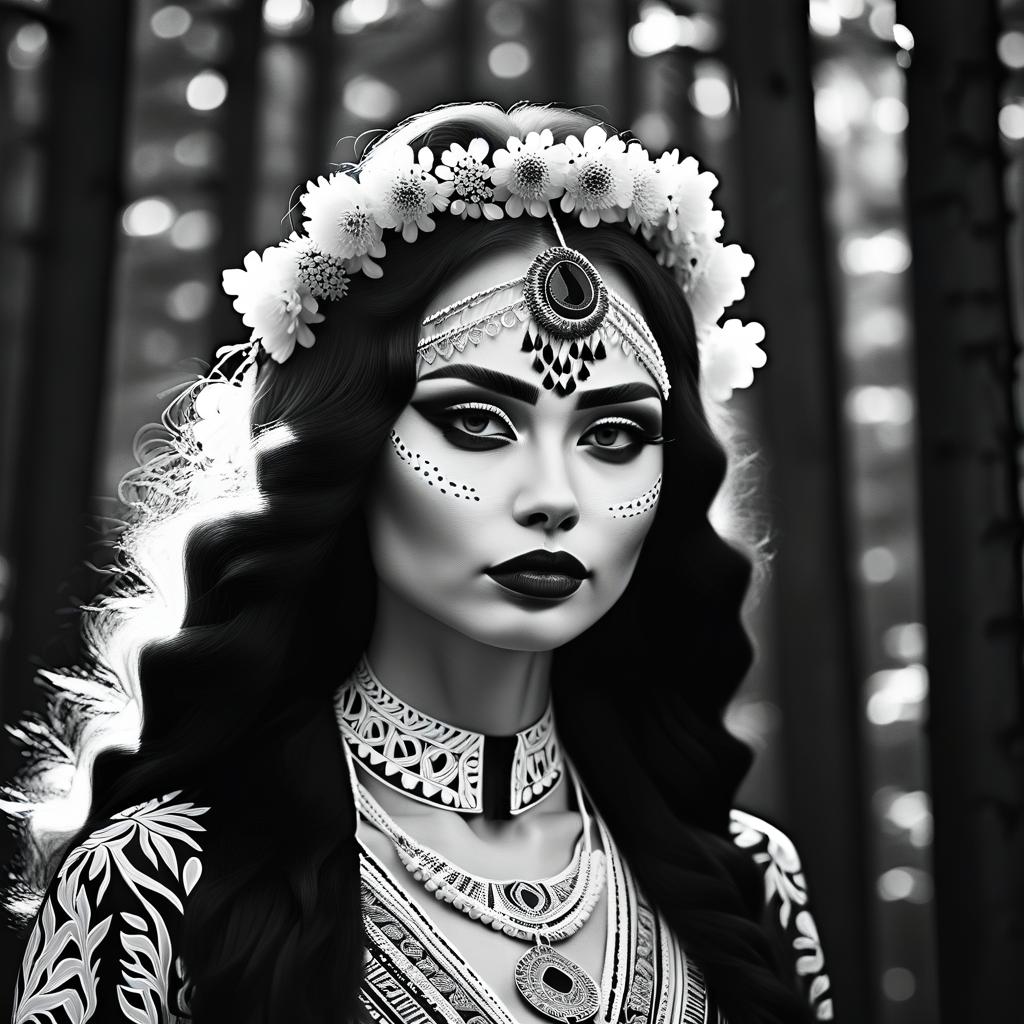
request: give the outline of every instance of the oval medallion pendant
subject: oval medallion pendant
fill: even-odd
[[[597,1013],[600,1005],[599,991],[595,982],[583,969],[550,946],[534,946],[518,961],[515,972],[515,981],[520,994],[534,1009],[555,1021],[565,1024],[578,1024],[591,1018]]]

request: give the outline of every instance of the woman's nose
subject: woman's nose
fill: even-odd
[[[564,456],[561,452],[550,452],[530,463],[526,480],[513,501],[513,517],[518,524],[525,526],[540,526],[547,532],[572,529],[580,519],[580,508],[576,493],[570,481]]]

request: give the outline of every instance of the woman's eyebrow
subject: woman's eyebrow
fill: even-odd
[[[521,379],[496,371],[472,364],[456,364],[441,367],[419,377],[418,381],[443,378],[452,378],[463,379],[492,391],[535,406],[540,393],[537,387]]]
[[[652,397],[660,400],[660,393],[652,386],[643,382],[631,382],[624,384],[578,392],[576,408],[582,410],[607,405],[636,401]]]

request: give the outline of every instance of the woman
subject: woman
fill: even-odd
[[[465,103],[414,117],[371,146],[358,165],[310,183],[293,213],[302,230],[224,277],[252,336],[238,368],[203,379],[171,409],[169,440],[150,453],[131,482],[138,516],[122,541],[124,577],[89,626],[98,665],[87,680],[51,676],[61,700],[64,766],[36,740],[38,796],[6,804],[27,819],[23,895],[45,888],[19,979],[14,1020],[379,1021],[796,1021],[831,1018],[831,1001],[795,852],[783,834],[730,806],[751,756],[722,726],[722,712],[751,660],[739,615],[751,564],[709,525],[708,509],[725,477],[726,458],[707,421],[763,360],[757,325],[716,324],[753,262],[716,241],[723,225],[708,196],[716,181],[673,153],[655,160],[572,111]],[[52,777],[63,769],[65,796],[54,800]],[[59,815],[80,809],[73,836]]]

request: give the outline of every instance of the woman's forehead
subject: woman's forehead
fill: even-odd
[[[533,260],[545,247],[539,244],[487,254],[461,270],[442,285],[427,307],[427,315],[469,296],[523,276]],[[527,327],[524,323],[491,336],[485,334],[478,344],[467,344],[463,352],[454,351],[445,362],[453,365],[470,364],[521,379],[538,386],[542,378],[532,369],[533,354],[522,349]],[[589,365],[591,373],[587,380],[577,382],[578,389],[584,391],[637,382],[651,383],[651,376],[633,356],[625,354],[619,344],[604,345],[605,357]],[[619,271],[601,262],[594,263],[606,285],[635,307],[640,306],[635,291]],[[431,367],[420,359],[417,374],[418,379],[438,368],[442,363],[436,359]]]
[[[495,336],[484,335],[478,344],[467,344],[463,352],[454,351],[447,360],[436,359],[430,366],[420,359],[417,371],[417,380],[426,377],[450,381],[455,378],[446,371],[443,376],[435,373],[442,367],[470,366],[516,378],[539,390],[542,397],[561,398],[553,391],[546,391],[541,385],[542,377],[533,368],[533,353],[523,351],[522,340],[525,333],[525,324],[517,329],[505,329]],[[577,381],[576,394],[625,384],[640,383],[651,386],[652,397],[660,397],[648,372],[632,355],[626,355],[619,345],[607,345],[605,358],[591,364],[590,375],[586,381]],[[466,375],[479,383],[485,375]]]

